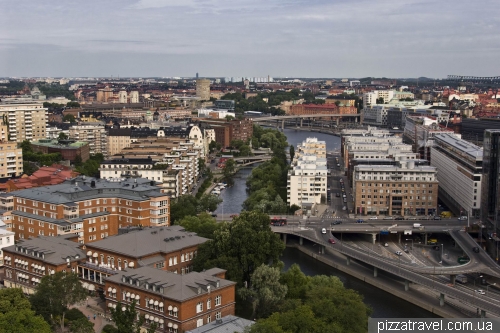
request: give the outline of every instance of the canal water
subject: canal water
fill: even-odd
[[[297,263],[305,274],[310,276],[317,275],[331,275],[339,277],[346,287],[355,290],[363,295],[365,303],[373,309],[372,317],[377,318],[433,318],[435,315],[399,298],[374,287],[320,262],[313,259],[296,249],[291,248],[287,248],[284,253],[281,259],[285,264],[285,268],[289,268],[293,263]],[[220,194],[223,201],[216,211],[216,213],[239,213],[242,209],[242,203],[247,199],[246,184],[246,180],[251,172],[251,168],[246,168],[239,171],[234,179],[234,186],[226,189]],[[327,151],[340,150],[340,138],[332,135],[320,133],[301,131],[297,131],[293,129],[285,129],[284,133],[287,137],[288,143],[295,146],[309,137],[315,137],[321,141],[325,141],[327,146]]]

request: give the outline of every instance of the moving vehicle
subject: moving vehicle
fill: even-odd
[[[460,274],[456,276],[456,281],[463,284],[467,283],[467,276],[465,275]]]
[[[457,218],[459,219],[457,220],[467,220],[467,216],[461,216]]]
[[[331,222],[331,225],[335,225],[342,224],[342,221],[335,221]]]
[[[377,216],[373,216],[368,219],[372,220],[376,220],[379,218]]]
[[[384,243],[384,247],[388,247],[390,245],[388,243]]]
[[[479,253],[480,251],[478,247],[473,247],[473,251],[476,253]]]
[[[420,228],[421,226],[421,224],[419,223],[414,223],[413,226],[413,228]]]
[[[474,291],[476,292],[476,293],[481,295],[485,295],[486,294],[484,290],[479,289]]]
[[[451,218],[453,214],[449,211],[444,211],[440,213],[440,216],[443,218]]]
[[[342,210],[346,210],[347,208],[348,207],[344,206],[343,205]]]
[[[283,226],[287,224],[287,218],[283,216],[274,216],[270,218],[271,222],[271,225],[278,226]]]
[[[403,255],[402,254],[402,252],[400,251],[396,251],[395,254],[399,256]]]
[[[432,238],[428,240],[428,244],[430,245],[434,245],[437,244],[437,239]]]
[[[396,217],[395,220],[404,220],[404,217]]]
[[[334,244],[335,244],[335,240],[332,238],[330,238],[329,241],[329,243]]]
[[[340,193],[336,193],[336,197],[340,197]]]
[[[337,163],[337,167],[340,167],[340,165],[341,164]]]
[[[360,219],[359,219],[355,222],[360,223],[364,223],[364,220]]]
[[[321,234],[326,234],[327,233],[326,228],[322,228],[321,232],[323,233]]]
[[[439,216],[434,216],[434,218],[432,219],[437,220],[441,220],[441,217]]]

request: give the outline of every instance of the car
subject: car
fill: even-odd
[[[399,256],[402,256],[402,252],[400,251],[396,251],[395,254]]]
[[[379,218],[377,216],[373,216],[368,219],[372,220],[376,220]]]
[[[348,207],[344,206],[343,205],[342,210],[346,210],[347,208]]]
[[[389,216],[387,217],[382,218],[385,220],[393,220],[393,217]]]
[[[481,295],[485,295],[486,294],[484,290],[479,289],[474,291],[476,292],[476,293]]]
[[[340,197],[340,193],[336,193],[336,197]]]
[[[417,218],[415,217],[412,217],[408,218],[408,220],[417,220]]]
[[[404,251],[405,253],[409,253],[408,247],[407,249],[405,246]]]
[[[342,184],[343,183],[343,179],[342,178],[339,180]]]
[[[359,219],[355,222],[360,223],[364,223],[364,220],[363,219]]]
[[[330,242],[328,243],[335,244],[335,240],[332,238],[331,237],[328,241]]]
[[[213,217],[217,217],[217,214],[213,213],[210,215]]]
[[[388,243],[384,243],[384,247],[388,247],[390,245]]]
[[[322,234],[326,234],[327,233],[326,228],[322,228],[321,232]]]
[[[437,220],[441,220],[441,217],[439,216],[434,216],[434,218],[432,219]]]
[[[395,220],[404,220],[404,217],[396,217]]]
[[[457,220],[467,220],[467,216],[461,216],[457,218],[459,219]]]
[[[345,204],[347,201],[347,200],[344,196],[343,201]]]
[[[342,221],[335,221],[331,222],[331,225],[335,225],[342,224]]]
[[[342,195],[344,199],[345,197],[346,199],[346,194],[345,193]]]
[[[479,253],[480,251],[478,247],[473,247],[473,249],[472,249],[475,253]]]
[[[340,165],[341,164],[337,163],[337,167],[340,167]]]

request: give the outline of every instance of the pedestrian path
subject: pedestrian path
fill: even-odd
[[[71,307],[76,308],[80,310],[94,325],[94,331],[97,333],[101,333],[104,326],[110,324],[110,320],[105,317],[106,313],[104,307],[105,303],[100,298],[96,297],[88,297],[88,299],[80,304]],[[107,313],[107,317],[109,318],[109,313]]]

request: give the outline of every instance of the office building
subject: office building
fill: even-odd
[[[326,200],[327,190],[327,178],[326,143],[323,141],[319,141],[315,138],[308,138],[303,143],[298,145],[296,151],[297,152],[291,164],[291,168],[288,173],[287,188],[287,200],[290,205],[297,205],[306,210],[314,209],[314,206]]]
[[[47,186],[1,194],[1,197],[13,202],[12,218],[13,230],[16,234],[16,239],[25,239],[39,235],[55,236],[69,234],[78,234],[78,242],[85,243],[99,240],[117,233],[119,227],[132,226],[169,226],[170,198],[166,195],[156,186],[154,181],[141,178],[128,179],[124,180],[120,178],[111,180],[97,179],[81,176],[64,182],[58,185]]]
[[[376,90],[371,92],[365,93],[363,95],[363,106],[377,105],[377,99],[381,98],[383,99],[383,103],[387,103],[391,100],[393,99],[394,94],[394,90]]]
[[[479,218],[481,205],[481,183],[482,171],[483,149],[477,146],[459,138],[453,134],[439,134],[434,137],[434,144],[431,149],[431,165],[435,167],[440,171],[438,175],[439,185],[439,197],[458,215],[467,215],[471,217]]]
[[[97,123],[87,123],[83,125],[74,125],[69,128],[69,137],[70,139],[82,142],[88,142],[89,148],[89,154],[94,155],[100,153],[106,156],[108,155],[107,148],[108,141],[107,138],[107,133],[105,129],[103,124]]]
[[[131,91],[129,95],[130,103],[139,103],[139,92],[137,91]]]
[[[208,79],[197,79],[196,82],[196,96],[202,101],[206,101],[210,99],[210,80]]]
[[[415,161],[403,161],[399,161],[399,166],[373,165],[359,165],[354,167],[353,178],[354,205],[356,214],[364,215],[415,216],[422,216],[435,215],[437,206],[438,191],[437,168],[429,166],[415,166]]]
[[[36,100],[21,98],[6,98],[0,101],[0,116],[8,124],[9,134],[10,136],[9,141],[23,142],[25,140],[29,140],[29,141],[46,138],[46,130],[48,117],[47,112],[47,108],[43,108],[43,100]]]

